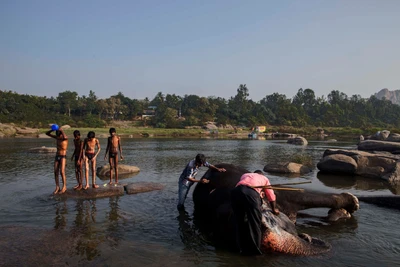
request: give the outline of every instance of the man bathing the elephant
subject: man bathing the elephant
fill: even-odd
[[[178,194],[179,198],[177,206],[178,210],[184,210],[184,203],[191,186],[196,182],[204,183],[208,183],[210,181],[206,179],[196,180],[195,177],[198,172],[200,167],[203,166],[216,170],[220,172],[224,172],[227,171],[223,168],[218,168],[208,163],[204,154],[198,154],[195,158],[189,162],[183,171],[179,179],[179,190]]]
[[[262,235],[262,231],[261,227],[262,223],[262,200],[265,195],[271,205],[272,213],[278,215],[279,211],[276,207],[276,197],[273,190],[269,188],[263,188],[263,186],[269,186],[270,184],[269,179],[259,170],[257,170],[253,173],[246,173],[242,175],[236,186],[231,192],[231,201],[236,223],[236,231],[237,241],[240,251],[243,255],[253,255],[262,254],[260,248]]]

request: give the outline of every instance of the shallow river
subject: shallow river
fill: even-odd
[[[204,234],[200,233],[193,221],[192,187],[185,205],[189,215],[182,218],[176,209],[179,176],[188,161],[198,153],[204,153],[210,163],[215,164],[223,162],[237,164],[250,170],[263,169],[265,164],[284,160],[296,153],[309,154],[316,164],[326,148],[336,148],[355,149],[354,142],[342,143],[310,142],[306,148],[286,144],[285,141],[273,140],[181,139],[134,139],[122,138],[122,145],[125,158],[121,163],[140,167],[139,175],[120,180],[125,183],[141,181],[157,182],[166,185],[163,190],[139,194],[90,200],[58,200],[50,196],[54,189],[53,166],[54,155],[27,153],[29,148],[44,146],[55,146],[54,139],[0,139],[0,196],[0,266],[45,266],[193,266],[399,266],[400,250],[400,212],[360,202],[360,210],[354,213],[352,218],[344,222],[329,224],[308,217],[300,218],[297,225],[299,230],[329,242],[333,249],[327,254],[310,257],[296,257],[280,254],[269,254],[256,257],[243,257],[213,246]],[[312,181],[301,188],[333,193],[350,192],[356,195],[394,195],[393,191],[383,181],[358,177],[348,177],[319,175],[316,167],[310,174],[294,177],[267,174],[272,183]],[[67,185],[70,190],[75,183],[73,162],[67,161]],[[98,160],[98,166],[106,164],[103,159],[106,146],[106,139],[99,139],[102,148]],[[327,209],[314,209],[307,212],[312,215],[326,215]],[[72,155],[73,143],[70,139],[68,158]],[[98,185],[108,182],[97,178]],[[200,171],[198,178],[207,170],[203,167]]]

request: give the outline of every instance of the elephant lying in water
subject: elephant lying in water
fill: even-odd
[[[267,203],[263,205],[262,231],[263,233],[261,250],[265,252],[269,251],[286,253],[296,255],[313,255],[323,253],[330,250],[330,245],[319,239],[313,238],[306,234],[298,234],[293,219],[295,220],[298,210],[317,207],[329,207],[335,209],[334,211],[343,209],[350,213],[358,209],[358,202],[356,198],[350,194],[329,194],[307,193],[296,191],[281,191],[275,191],[277,198],[277,204],[281,212],[278,216],[273,215]],[[249,171],[243,168],[229,164],[217,164],[217,168],[225,168],[227,172],[219,172],[209,169],[202,177],[210,180],[209,184],[198,183],[193,193],[193,199],[195,206],[195,218],[202,222],[213,234],[216,242],[224,245],[228,244],[233,248],[236,243],[235,238],[235,225],[230,200],[230,192],[235,186],[240,179],[241,175]],[[285,213],[287,213],[292,217],[291,221]]]

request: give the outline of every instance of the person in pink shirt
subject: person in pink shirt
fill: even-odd
[[[265,176],[264,176],[262,171],[257,170],[253,173],[246,173],[242,175],[240,180],[231,192],[231,201],[232,207],[236,221],[237,231],[237,243],[241,254],[246,255],[262,254],[260,248],[262,235],[261,230],[262,210],[261,212],[262,198],[266,197],[270,204],[273,214],[279,215],[279,211],[276,207],[276,197],[272,189],[262,188],[253,188],[259,186],[265,186],[270,185],[269,179]]]

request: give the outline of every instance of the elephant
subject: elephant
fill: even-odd
[[[262,243],[260,248],[262,252],[276,252],[303,256],[314,255],[324,253],[331,249],[331,245],[323,241],[305,234],[298,234],[296,229],[295,222],[297,212],[302,209],[318,207],[329,207],[333,209],[330,213],[333,213],[335,218],[340,217],[342,213],[347,217],[359,207],[357,198],[349,194],[330,194],[304,193],[296,191],[275,191],[277,200],[276,201],[278,207],[281,211],[279,215],[273,215],[269,206],[268,201],[264,201],[262,209]],[[235,223],[230,201],[230,191],[235,187],[241,176],[249,171],[242,167],[231,164],[223,163],[214,165],[219,168],[225,168],[227,172],[220,172],[210,169],[204,174],[202,178],[208,179],[210,183],[198,183],[193,191],[194,211],[195,221],[198,221],[200,230],[210,231],[214,238],[216,245],[226,246],[231,249],[236,249]]]

